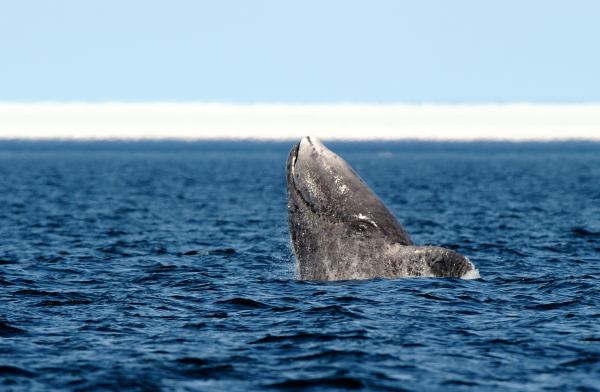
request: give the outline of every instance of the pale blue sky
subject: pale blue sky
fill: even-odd
[[[0,4],[0,101],[166,101],[275,102],[442,102],[600,102],[600,2],[571,0],[433,1],[332,1],[249,1],[157,1],[3,0]]]

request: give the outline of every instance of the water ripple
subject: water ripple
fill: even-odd
[[[415,278],[338,282],[300,282],[294,279],[294,258],[289,246],[284,172],[289,143],[219,142],[193,143],[50,143],[0,142],[0,391],[74,390],[195,391],[313,390],[436,391],[461,390],[511,391],[572,390],[597,391],[600,378],[600,305],[599,223],[600,144],[521,144],[335,143],[332,147],[351,163],[402,222],[418,244],[440,244],[466,254],[480,268],[480,280]]]

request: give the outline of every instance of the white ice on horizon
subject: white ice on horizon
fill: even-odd
[[[118,139],[175,139],[186,140],[231,139],[297,140],[306,135],[316,135],[325,140],[401,140],[405,139],[424,140],[562,140],[573,139],[600,140],[600,103],[578,104],[543,104],[521,103],[497,104],[360,104],[356,103],[324,104],[241,104],[182,102],[128,103],[110,102],[105,103],[15,102],[0,102],[0,139]]]

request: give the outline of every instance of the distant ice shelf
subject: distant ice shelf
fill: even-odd
[[[162,102],[140,103],[112,102],[98,103],[62,102],[0,102],[0,139],[43,139],[106,140],[167,139],[190,140],[225,139],[255,139],[274,140],[297,139],[305,135],[314,135],[326,140],[489,140],[531,141],[564,140],[600,140],[600,103],[576,104],[546,104],[524,103],[490,104],[370,104],[350,103],[328,104],[280,104],[268,103],[244,104],[189,102]]]

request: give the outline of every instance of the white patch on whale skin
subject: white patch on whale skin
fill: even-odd
[[[347,193],[349,189],[347,185],[343,183],[343,179],[338,175],[334,175],[334,181],[337,186],[338,186],[338,190],[339,190],[341,194]]]
[[[297,155],[295,155],[292,160],[291,167],[291,173],[293,177],[295,174],[295,166],[297,158]]]
[[[366,216],[361,213],[357,214],[359,215],[355,215],[358,219],[366,221],[370,223],[375,227],[379,227],[378,226],[373,220]]]

